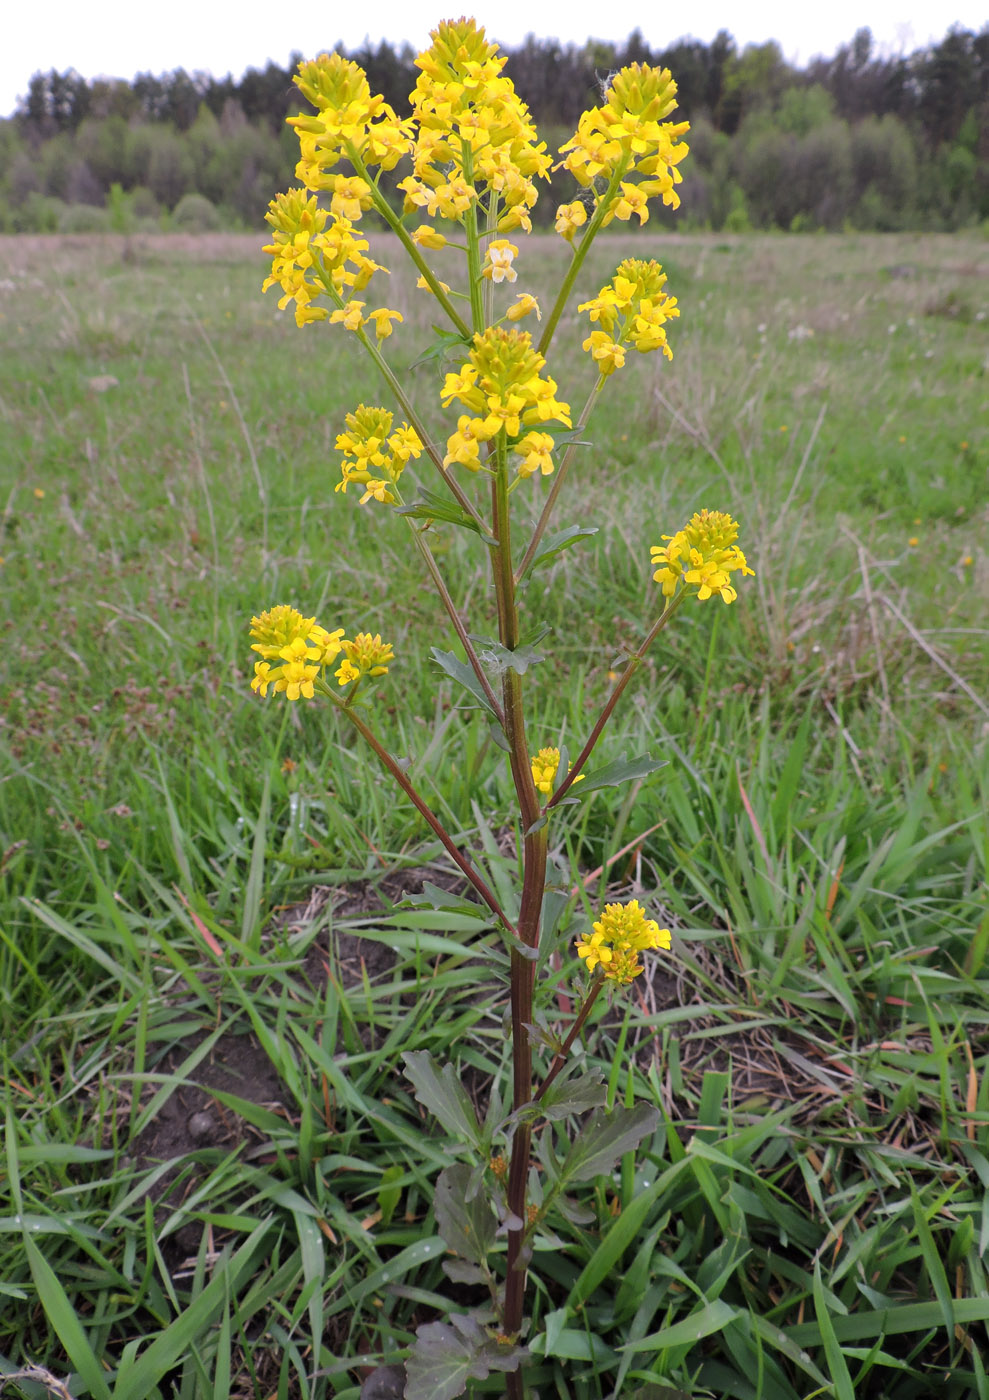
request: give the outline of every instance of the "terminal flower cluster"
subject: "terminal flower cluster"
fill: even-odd
[[[745,556],[735,542],[739,526],[728,514],[704,509],[695,514],[684,528],[673,536],[662,535],[667,544],[651,547],[652,564],[658,566],[653,576],[662,586],[663,596],[672,597],[679,584],[696,591],[696,595],[701,602],[716,594],[728,605],[735,600],[738,594],[731,582],[731,573],[754,576],[754,571],[747,564]]]
[[[682,180],[677,167],[689,151],[680,138],[689,130],[689,124],[663,121],[675,109],[677,87],[669,71],[635,63],[621,69],[608,83],[604,104],[582,113],[576,133],[560,150],[564,164],[582,186],[593,192],[595,205],[604,204],[602,224],[638,216],[641,226],[648,218],[648,199],[659,196],[666,205],[677,209],[680,201],[675,187]],[[574,204],[558,209],[557,230],[566,238],[572,237],[572,219],[582,221]]]
[[[654,948],[671,949],[671,935],[669,929],[661,929],[655,921],[648,919],[636,899],[626,904],[616,903],[606,905],[600,920],[594,923],[592,933],[579,939],[576,946],[577,953],[585,961],[589,973],[599,966],[605,979],[620,984],[628,984],[645,969],[639,959],[640,952]]]
[[[360,404],[355,412],[345,415],[347,431],[337,436],[335,446],[344,456],[341,465],[341,480],[334,489],[345,493],[351,483],[365,487],[359,503],[364,504],[372,498],[384,504],[394,503],[397,499],[394,490],[409,460],[420,456],[424,446],[416,433],[405,421],[392,433],[393,415],[387,409]]]
[[[415,60],[421,72],[412,95],[414,129],[413,175],[398,183],[405,196],[406,212],[422,209],[429,216],[461,221],[474,202],[483,202],[499,231],[531,230],[530,212],[538,197],[534,179],[548,177],[552,162],[544,143],[540,142],[528,110],[502,72],[507,61],[472,18],[442,22],[431,35],[432,45]]]
[[[534,784],[537,790],[547,796],[552,794],[560,762],[560,750],[555,747],[547,747],[540,749],[530,760]],[[583,781],[583,775],[577,777],[574,781],[579,782]],[[568,772],[572,770],[572,763],[568,768]]]
[[[370,187],[364,179],[342,181],[346,192],[340,194],[341,178],[330,173],[343,158],[364,168],[374,166],[390,171],[412,148],[412,124],[399,119],[381,95],[372,95],[365,72],[355,63],[336,53],[301,63],[293,81],[316,110],[315,116],[302,114],[287,118],[299,136],[301,155],[295,174],[308,191],[334,191],[334,199],[352,197],[362,210],[371,207]],[[345,214],[350,219],[360,218],[360,211]]]
[[[591,322],[599,326],[584,340],[582,348],[591,355],[602,375],[609,375],[623,366],[628,344],[641,353],[660,349],[667,359],[672,359],[672,350],[667,341],[666,322],[680,316],[677,300],[665,293],[666,275],[655,260],[626,259],[618,267],[612,282],[603,287],[595,298],[579,305],[578,311],[588,311]]]
[[[518,470],[523,477],[538,471],[548,475],[553,469],[551,454],[555,443],[552,434],[535,427],[554,420],[571,427],[570,406],[556,399],[557,384],[553,379],[540,377],[546,361],[534,348],[528,333],[512,328],[492,327],[475,336],[468,360],[458,373],[448,373],[440,397],[445,408],[456,398],[472,412],[459,417],[457,430],[448,440],[444,467],[456,462],[474,472],[481,468],[480,447],[501,434],[521,460]]]
[[[252,648],[262,659],[255,662],[252,690],[266,697],[269,686],[275,694],[283,693],[288,700],[311,699],[322,671],[344,653],[344,659],[335,675],[342,688],[366,675],[376,677],[385,674],[394,655],[391,647],[376,636],[361,633],[352,641],[344,639],[344,628],[327,631],[313,617],[307,618],[290,606],[279,605],[251,619]]]

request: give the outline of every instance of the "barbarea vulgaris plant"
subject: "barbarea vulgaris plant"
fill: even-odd
[[[635,64],[618,71],[556,156],[548,151],[503,70],[505,59],[471,19],[440,23],[422,55],[408,118],[371,92],[363,70],[337,53],[302,63],[294,82],[315,111],[288,118],[299,137],[298,187],[274,199],[269,208],[271,272],[263,287],[277,287],[302,329],[324,320],[330,334],[348,336],[379,372],[384,404],[359,404],[339,422],[337,491],[370,510],[388,509],[408,534],[459,642],[459,653],[432,649],[437,664],[482,707],[511,768],[524,875],[516,899],[499,900],[478,862],[457,843],[421,795],[409,764],[390,754],[376,736],[367,693],[403,661],[379,635],[349,631],[360,619],[307,617],[282,603],[252,619],[256,691],[295,702],[325,699],[337,707],[426,820],[503,934],[510,966],[512,1091],[511,1111],[480,1124],[451,1070],[442,1073],[425,1053],[407,1053],[405,1066],[418,1098],[453,1134],[462,1161],[441,1172],[435,1214],[454,1278],[487,1286],[488,1306],[420,1328],[407,1362],[407,1397],[446,1400],[496,1369],[515,1400],[525,1395],[527,1277],[536,1237],[561,1209],[575,1217],[566,1189],[606,1172],[656,1126],[657,1112],[647,1104],[604,1111],[606,1087],[593,1071],[574,1072],[571,1048],[604,986],[618,993],[642,973],[647,958],[670,951],[672,937],[637,902],[608,904],[569,948],[578,1008],[567,1029],[536,1034],[535,973],[552,950],[555,922],[542,929],[549,834],[557,807],[655,770],[652,757],[588,768],[597,741],[653,640],[689,600],[735,602],[737,581],[750,573],[730,515],[705,508],[651,547],[656,610],[575,759],[552,747],[529,751],[524,686],[538,653],[523,639],[521,591],[534,566],[593,531],[572,528],[546,536],[599,394],[635,355],[673,355],[668,336],[681,312],[658,262],[628,257],[595,295],[577,306],[589,383],[582,409],[552,374],[551,352],[562,313],[597,233],[615,221],[646,223],[657,203],[676,209],[687,122],[672,121],[677,89],[669,71]],[[406,334],[401,312],[387,305],[386,270],[375,258],[361,220],[372,209],[384,220],[421,289],[447,323],[437,350],[447,361],[431,401],[415,403],[388,356]],[[430,547],[429,525],[438,520],[472,532],[489,565],[497,616],[497,637],[477,642]],[[526,286],[525,240],[541,182],[563,165],[578,187],[554,218],[567,266],[554,301],[542,301]],[[512,495],[550,477],[534,527],[518,538]],[[401,210],[397,213],[382,187],[382,174],[400,167]],[[426,425],[443,411],[446,425],[439,441]]]

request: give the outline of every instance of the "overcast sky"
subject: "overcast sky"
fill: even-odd
[[[239,77],[247,67],[263,67],[269,58],[284,65],[293,49],[310,57],[339,43],[354,48],[367,38],[425,46],[436,20],[468,11],[503,45],[517,45],[528,33],[581,43],[589,37],[619,41],[638,26],[651,46],[663,46],[687,35],[708,43],[722,27],[733,34],[739,44],[777,39],[787,59],[802,64],[816,54],[830,55],[861,26],[869,26],[882,52],[904,53],[943,36],[953,22],[975,31],[986,24],[986,0],[948,0],[944,8],[921,0],[833,0],[827,5],[758,0],[735,6],[720,0],[696,0],[687,8],[614,0],[593,4],[586,0],[486,0],[471,7],[463,0],[450,7],[437,0],[374,0],[346,5],[272,5],[269,0],[177,0],[139,6],[128,0],[50,0],[42,6],[13,5],[0,45],[0,115],[10,115],[34,72],[74,68],[87,79],[102,75],[129,78],[142,71],[161,73],[180,67]]]

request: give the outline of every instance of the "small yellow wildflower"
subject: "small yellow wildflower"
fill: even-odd
[[[514,450],[522,459],[518,467],[519,477],[527,478],[539,470],[544,475],[550,475],[555,468],[551,455],[556,442],[551,434],[531,430],[515,444]]]
[[[393,332],[392,320],[403,323],[404,318],[400,312],[385,308],[381,308],[369,313],[367,320],[375,322],[376,340],[380,341],[390,336]]]
[[[36,487],[33,491],[34,496],[39,500],[44,499],[46,493],[45,493],[44,489]]]
[[[731,572],[741,572],[742,576],[755,574],[735,542],[739,526],[728,514],[704,510],[695,514],[684,528],[672,536],[661,536],[668,544],[651,547],[652,564],[658,566],[653,576],[656,581],[661,583],[664,596],[671,597],[680,583],[697,590],[698,601],[703,601],[717,593],[727,605],[736,599],[737,593],[730,581]]]
[[[602,376],[609,376],[624,365],[625,357],[625,347],[614,341],[603,331],[594,331],[583,341],[582,348],[590,353],[595,361]]]
[[[416,287],[427,291],[435,295],[432,288],[423,275],[420,275],[416,283]],[[445,294],[449,295],[451,287],[440,279],[436,279],[438,285]]]
[[[482,275],[497,284],[503,281],[514,282],[517,278],[517,273],[513,265],[513,260],[518,254],[518,247],[506,239],[495,239],[487,247],[487,260],[482,270]]]
[[[620,984],[628,984],[645,969],[639,960],[639,953],[650,948],[671,949],[671,935],[669,929],[660,929],[655,921],[647,919],[636,899],[625,905],[618,903],[606,905],[600,920],[594,923],[592,933],[577,940],[576,951],[585,962],[590,973],[599,965],[605,978]]]
[[[572,203],[560,205],[557,210],[555,225],[556,230],[566,241],[571,242],[577,230],[587,222],[587,212],[583,204],[579,200]]]
[[[908,540],[908,547],[914,548],[918,547],[920,542],[919,537],[915,536],[911,536]]]
[[[448,241],[444,235],[428,224],[421,224],[411,235],[413,242],[419,246],[434,250],[440,250],[445,247]]]
[[[535,755],[531,757],[530,762],[534,783],[537,790],[547,796],[552,794],[560,762],[560,750],[555,747],[546,747],[539,750]],[[579,775],[574,781],[576,783],[584,780],[583,775]],[[572,764],[568,767],[568,772],[572,770]]]
[[[255,639],[251,649],[261,654],[262,660],[255,663],[255,673],[250,687],[264,698],[270,685],[275,693],[284,693],[287,699],[313,698],[315,681],[322,667],[334,660],[342,648],[343,627],[330,633],[312,618],[306,618],[288,605],[280,605],[251,619],[250,635]],[[274,659],[282,664],[273,667]]]
[[[534,312],[537,320],[541,320],[541,311],[537,299],[529,293],[519,293],[515,304],[509,308],[506,314],[509,321],[515,322],[524,318]]]
[[[351,300],[342,308],[333,311],[329,317],[330,323],[342,323],[347,330],[354,332],[360,330],[364,323],[362,313],[365,302],[357,300]]]
[[[380,677],[387,673],[389,665],[394,659],[394,652],[391,644],[383,643],[380,634],[359,633],[352,641],[344,640],[342,644],[346,659],[336,674],[340,685],[345,685],[351,680],[363,676]],[[346,679],[341,678],[341,672],[347,672]]]

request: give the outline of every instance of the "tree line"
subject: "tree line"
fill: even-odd
[[[637,31],[621,44],[592,41],[580,46],[532,37],[508,52],[507,71],[551,149],[565,140],[612,71],[633,61],[669,67],[679,84],[679,116],[692,122],[678,227],[816,229],[956,228],[989,218],[989,25],[977,33],[955,26],[937,43],[900,57],[878,53],[866,28],[829,58],[817,58],[800,69],[786,61],[776,41],[739,48],[726,30],[708,44],[690,40],[653,50]],[[258,227],[269,199],[291,181],[297,143],[284,118],[306,106],[291,81],[297,59],[289,65],[250,69],[239,79],[184,71],[87,81],[73,71],[34,74],[14,116],[0,122],[0,230],[19,231],[149,227]],[[417,75],[414,49],[383,43],[348,52],[367,72],[371,87],[403,114]],[[561,171],[535,211],[548,223],[558,202],[573,197],[570,179]]]

